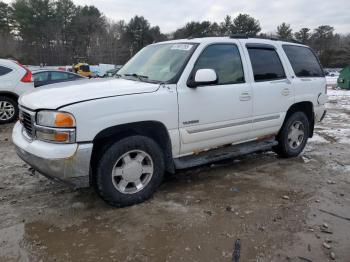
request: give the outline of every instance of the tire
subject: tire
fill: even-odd
[[[18,105],[16,101],[6,96],[0,96],[0,124],[5,124],[13,122],[17,119],[18,115]]]
[[[296,157],[302,152],[306,145],[307,141],[309,137],[310,128],[310,124],[308,119],[304,112],[293,112],[288,118],[285,122],[280,131],[279,135],[277,136],[277,140],[279,144],[275,147],[273,149],[279,156],[285,158]]]
[[[112,206],[121,207],[129,206],[143,202],[151,197],[160,185],[163,179],[165,167],[162,151],[158,144],[153,140],[147,137],[141,136],[130,136],[114,143],[106,150],[98,161],[96,171],[95,188],[102,199]]]

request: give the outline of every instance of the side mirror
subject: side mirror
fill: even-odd
[[[194,81],[193,79],[188,82],[188,86],[192,88],[194,88],[199,86],[215,84],[218,82],[218,78],[216,73],[215,70],[211,69],[200,69],[196,71],[194,78]]]

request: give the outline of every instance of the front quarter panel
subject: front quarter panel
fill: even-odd
[[[166,85],[159,88],[156,92],[130,95],[125,95],[87,101],[63,107],[60,110],[72,113],[76,119],[77,127],[77,142],[89,142],[93,140],[97,134],[107,128],[124,124],[146,121],[158,121],[165,125],[168,131],[172,144],[173,156],[179,155],[178,113],[178,105],[177,100],[176,85]]]

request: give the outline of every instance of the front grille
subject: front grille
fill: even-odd
[[[34,136],[33,124],[33,120],[32,115],[24,111],[21,111],[21,121],[25,131],[29,137],[33,138]]]

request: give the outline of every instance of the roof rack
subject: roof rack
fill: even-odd
[[[271,40],[277,41],[281,40],[275,37],[271,37],[255,36],[250,36],[246,34],[234,34],[230,36],[230,38],[239,39],[244,39],[253,38],[262,39]]]
[[[250,36],[246,34],[234,34],[230,36],[230,38],[237,39],[247,39],[251,38],[262,39],[276,41],[282,41],[294,43],[300,44],[304,44],[298,41],[293,39],[289,40],[284,40],[280,39],[277,37],[272,37],[256,36]]]
[[[250,37],[246,34],[234,34],[230,36],[230,38],[239,39],[247,39]]]

